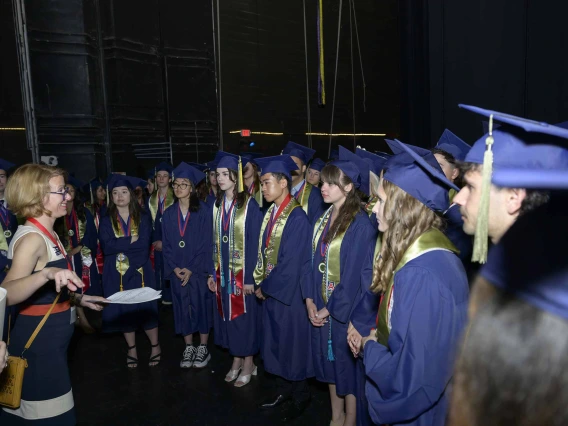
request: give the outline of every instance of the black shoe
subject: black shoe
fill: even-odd
[[[265,400],[258,405],[259,409],[264,410],[271,409],[280,405],[286,401],[290,399],[290,396],[287,396],[279,394],[279,395],[274,396]]]
[[[301,416],[310,403],[310,399],[300,402],[294,401],[287,407],[283,413],[282,418],[282,422],[290,422]]]

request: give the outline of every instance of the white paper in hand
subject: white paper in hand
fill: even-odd
[[[136,289],[118,292],[106,298],[112,303],[121,304],[137,304],[159,299],[161,298],[161,291],[157,291],[149,287],[144,287]]]
[[[3,333],[4,323],[6,304],[7,291],[4,288],[0,287],[0,340],[4,339],[3,338]]]

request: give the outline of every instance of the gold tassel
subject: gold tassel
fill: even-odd
[[[492,147],[494,140],[492,135],[493,119],[492,113],[489,119],[489,131],[486,140],[486,149],[484,154],[481,187],[481,194],[476,227],[474,242],[472,261],[483,264],[487,262],[488,242],[488,228],[491,182],[493,163],[493,156]]]
[[[91,205],[94,209],[94,198],[92,185],[89,182],[90,190]],[[107,204],[108,206],[108,203]]]
[[[239,193],[244,191],[243,176],[242,163],[241,158],[239,155],[238,166],[238,191]]]
[[[107,206],[109,206],[109,188],[107,184],[106,189],[106,196]]]

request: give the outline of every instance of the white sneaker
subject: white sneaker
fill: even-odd
[[[183,357],[181,362],[180,363],[180,367],[183,368],[191,368],[194,364],[195,359],[197,354],[197,349],[195,346],[191,345],[186,345],[186,347],[183,353]]]

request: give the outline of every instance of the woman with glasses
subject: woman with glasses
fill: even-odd
[[[2,285],[7,291],[8,305],[19,304],[19,316],[11,333],[9,351],[16,356],[22,354],[27,341],[52,306],[52,312],[29,349],[24,352],[28,367],[24,376],[21,406],[15,410],[4,408],[2,426],[25,423],[68,425],[76,425],[73,398],[67,363],[67,350],[73,331],[75,308],[71,306],[71,298],[75,305],[101,311],[104,298],[73,293],[85,285],[73,270],[72,263],[53,228],[56,219],[65,216],[70,198],[65,183],[63,170],[44,165],[29,164],[21,167],[12,175],[6,189],[6,197],[11,209],[17,215],[28,219],[18,229],[8,249],[8,258],[12,260],[12,265]]]
[[[238,175],[240,157],[220,151],[215,159],[218,182],[220,190],[212,210],[214,243],[213,263],[208,281],[209,289],[215,293],[217,311],[214,315],[215,326],[215,344],[228,349],[233,358],[232,367],[225,377],[226,382],[235,382],[234,387],[242,387],[249,383],[252,376],[258,373],[252,357],[260,350],[260,340],[259,325],[261,305],[255,296],[254,279],[253,274],[258,256],[258,241],[262,219],[261,211],[256,201],[244,190],[243,177]],[[246,160],[242,160],[242,169],[246,168]]]
[[[75,177],[69,176],[67,180],[67,188],[70,198],[67,204],[67,215],[56,220],[54,227],[68,254],[73,260],[74,271],[81,277],[85,286],[81,291],[88,294],[101,295],[102,291],[95,259],[98,239],[97,231],[94,220],[91,214],[84,206],[78,192],[82,185]],[[78,324],[87,332],[91,333],[95,331],[87,321],[82,309],[78,307]]]
[[[204,173],[186,163],[182,162],[173,172],[174,181],[172,186],[178,202],[164,212],[162,224],[164,263],[164,278],[170,280],[172,290],[175,327],[175,333],[184,336],[185,347],[180,365],[181,368],[200,368],[205,366],[209,360],[207,348],[209,333],[212,323],[212,307],[207,284],[207,277],[205,265],[210,255],[210,247],[212,228],[208,207],[198,199],[195,187],[205,177]],[[198,331],[200,338],[199,346],[193,345],[193,335]]]
[[[107,297],[117,292],[145,287],[155,288],[155,277],[150,261],[149,254],[152,226],[150,216],[141,209],[135,198],[134,189],[139,179],[115,174],[109,178],[108,188],[110,195],[107,214],[101,221],[99,236],[105,258],[103,272],[103,292]],[[156,300],[143,303],[130,305],[124,304],[113,304],[103,311],[103,332],[122,332],[128,345],[127,364],[128,368],[136,368],[138,363],[135,334],[142,327],[150,341],[152,348],[149,364],[152,368],[160,363],[161,353],[158,338],[158,308]]]

